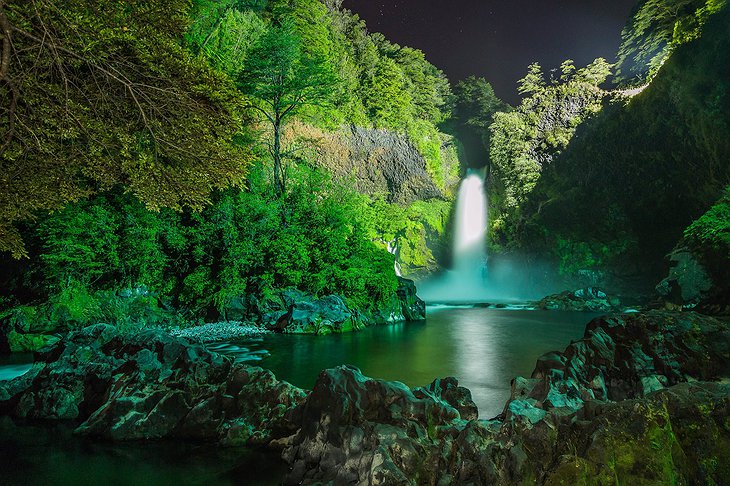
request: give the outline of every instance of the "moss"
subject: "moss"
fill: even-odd
[[[52,335],[38,334],[22,334],[15,331],[10,331],[7,336],[8,344],[10,348],[11,352],[17,353],[26,352],[34,352],[39,350],[48,345],[58,342],[60,338]]]

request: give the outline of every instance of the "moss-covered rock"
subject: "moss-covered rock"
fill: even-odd
[[[58,342],[60,338],[54,335],[29,333],[25,334],[19,333],[15,331],[10,331],[7,335],[7,340],[10,351],[14,353],[33,352],[37,351],[47,346]]]

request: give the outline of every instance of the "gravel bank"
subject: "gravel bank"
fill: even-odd
[[[170,335],[181,337],[192,339],[203,342],[213,342],[253,336],[268,333],[265,329],[249,323],[231,321],[225,322],[212,323],[189,328],[171,330]]]

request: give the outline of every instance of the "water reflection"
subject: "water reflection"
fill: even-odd
[[[510,380],[516,375],[529,376],[538,357],[545,352],[564,349],[572,340],[582,337],[585,325],[593,316],[585,313],[553,312],[455,307],[430,308],[428,322],[403,324],[371,328],[359,333],[326,337],[270,335],[256,340],[243,340],[219,349],[241,361],[252,361],[275,372],[278,377],[303,388],[311,388],[321,370],[343,364],[357,365],[366,375],[378,378],[401,381],[410,386],[424,386],[437,377],[456,376],[464,386],[469,387],[484,419],[500,413],[509,394]],[[266,349],[271,355],[261,354]]]
[[[32,367],[33,357],[32,353],[14,353],[16,354],[4,355],[0,355],[0,381],[9,380],[22,375],[29,371]]]

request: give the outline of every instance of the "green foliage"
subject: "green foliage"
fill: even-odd
[[[51,322],[58,323],[63,323],[69,327],[83,327],[93,323],[102,316],[101,309],[98,301],[85,285],[76,280],[71,280],[63,285],[58,293],[52,296],[49,301],[50,317]]]
[[[700,38],[676,48],[650,85],[634,98],[609,104],[599,113],[581,125],[568,146],[542,173],[536,185],[515,216],[506,220],[510,240],[528,250],[553,253],[560,238],[570,242],[562,253],[567,257],[574,250],[578,261],[587,253],[570,247],[585,242],[590,245],[592,254],[599,255],[597,242],[612,242],[607,256],[593,266],[624,272],[641,272],[652,285],[665,276],[664,257],[681,240],[683,231],[692,244],[713,254],[708,270],[727,266],[727,228],[726,198],[710,210],[730,182],[730,86],[728,54],[730,50],[730,12],[724,10],[708,19]]]
[[[703,215],[692,223],[685,231],[684,235],[691,245],[701,248],[705,248],[723,254],[727,260],[730,260],[730,185],[725,190],[724,196]]]
[[[562,76],[546,84],[540,67],[537,63],[530,66],[526,77],[519,81],[519,92],[528,95],[515,111],[494,113],[491,128],[491,138],[490,157],[504,190],[504,207],[511,211],[524,202],[535,186],[543,169],[551,163],[554,157],[567,147],[578,125],[601,109],[605,93],[599,87],[611,73],[611,65],[600,58],[584,68],[576,70],[571,61],[565,61],[561,68]]]
[[[382,199],[375,199],[370,204],[366,212],[368,237],[377,241],[381,241],[384,248],[390,243],[398,248],[398,259],[403,268],[410,273],[432,270],[441,262],[448,247],[448,229],[447,224],[451,217],[452,203],[448,201],[416,201],[407,207],[388,203]]]
[[[651,79],[676,47],[699,37],[703,27],[710,16],[724,8],[727,0],[643,0],[637,5],[631,18],[622,33],[622,43],[617,56],[617,81],[626,84],[637,84]]]
[[[579,240],[574,237],[563,237],[559,235],[555,237],[555,247],[553,251],[559,262],[559,271],[561,275],[576,275],[579,271],[590,270],[599,270],[604,269],[606,265],[610,263],[627,249],[628,241],[623,239],[616,239],[608,242],[595,240],[587,241],[583,241]]]
[[[231,142],[241,128],[235,109],[239,101],[229,81],[187,51],[181,41],[188,24],[189,2],[183,0],[111,2],[31,0],[12,3],[1,8],[12,28],[11,38],[4,38],[3,47],[10,54],[7,75],[0,89],[5,104],[0,122],[0,173],[13,176],[0,178],[0,251],[10,251],[17,257],[25,254],[22,240],[13,224],[33,218],[38,211],[56,210],[71,202],[120,183],[152,208],[190,206],[200,208],[208,202],[211,190],[242,182],[251,155],[244,147]]]
[[[472,76],[459,82],[455,89],[454,95],[456,100],[455,102],[454,115],[460,125],[487,130],[492,123],[494,113],[502,111],[506,111],[510,108],[497,97],[490,83],[485,79]],[[487,149],[490,145],[486,144]]]
[[[259,173],[251,179],[248,192],[235,189],[217,194],[212,205],[199,212],[174,213],[170,211],[151,212],[132,196],[113,193],[72,204],[63,211],[46,218],[36,227],[32,258],[20,271],[28,275],[41,274],[43,279],[5,290],[31,295],[31,299],[50,298],[54,312],[62,313],[51,320],[78,323],[103,320],[132,326],[142,321],[145,315],[156,316],[153,296],[158,295],[195,316],[203,316],[211,309],[223,309],[233,298],[248,294],[264,296],[282,288],[294,287],[320,295],[336,293],[344,296],[351,304],[367,309],[391,297],[397,285],[393,269],[393,258],[383,247],[373,243],[375,217],[368,198],[334,183],[324,173],[303,166],[292,168],[290,189],[280,198],[273,198]],[[132,289],[139,302],[115,298],[121,290]]]
[[[198,2],[193,14],[195,20],[187,31],[186,38],[196,51],[208,58],[214,67],[234,78],[241,72],[250,51],[262,35],[266,32],[267,26],[266,22],[252,10],[240,11],[218,3]]]

